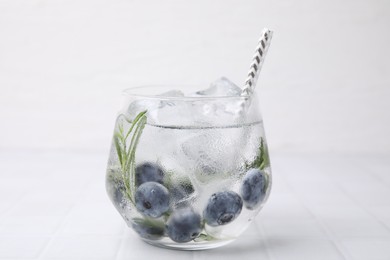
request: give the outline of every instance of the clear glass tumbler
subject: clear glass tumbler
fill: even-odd
[[[250,96],[222,96],[214,97],[191,94],[184,95],[178,91],[168,91],[171,86],[150,86],[127,89],[123,93],[123,102],[116,121],[113,139],[106,173],[106,189],[110,199],[125,221],[145,242],[162,247],[190,250],[214,248],[232,242],[247,228],[263,206],[269,195],[271,187],[271,171],[262,119],[256,94]]]

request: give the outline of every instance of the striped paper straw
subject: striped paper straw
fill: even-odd
[[[264,28],[261,37],[259,40],[250,68],[247,79],[246,78],[244,89],[243,87],[242,95],[248,95],[248,96],[252,94],[256,85],[257,81],[259,75],[266,55],[272,38],[273,33],[274,32],[270,30],[266,28]]]

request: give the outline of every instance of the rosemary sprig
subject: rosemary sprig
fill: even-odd
[[[154,227],[162,229],[166,228],[165,227],[165,223],[159,220],[154,219],[146,217],[142,218],[135,218],[131,219],[137,224],[149,227]]]
[[[126,195],[130,201],[134,204],[135,181],[135,153],[138,143],[147,120],[146,113],[148,111],[143,111],[136,116],[133,121],[129,129],[125,134],[123,124],[118,123],[118,128],[114,135],[114,141],[118,157],[119,162],[121,167],[121,175],[124,183]],[[127,140],[132,133],[130,142],[127,148]]]
[[[261,156],[259,168],[261,170],[265,169],[265,168],[270,166],[270,161],[269,157],[268,148],[266,144],[265,143],[263,138],[261,138],[260,153],[260,158]]]
[[[204,233],[202,232],[198,237],[193,240],[196,242],[211,241],[216,240],[218,239],[206,233]]]
[[[258,154],[254,160],[253,162],[245,164],[246,169],[255,168],[262,170],[270,166],[270,162],[268,150],[267,146],[263,138],[261,138],[260,141],[259,153]]]

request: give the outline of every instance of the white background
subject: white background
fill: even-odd
[[[0,259],[75,259],[235,259],[239,258],[273,260],[307,259],[390,260],[390,72],[390,1],[386,0],[279,0],[275,1],[201,0],[176,1],[165,0],[0,0]],[[142,243],[125,224],[109,201],[104,188],[104,175],[116,114],[119,108],[122,88],[152,84],[188,84],[206,86],[212,81],[224,75],[239,84],[244,81],[258,38],[264,26],[276,31],[261,73],[258,86],[273,170],[273,187],[269,201],[252,225],[236,242],[220,249],[202,252],[182,252],[158,249]]]
[[[390,32],[390,2],[385,0],[325,1],[161,1],[100,0],[88,1],[34,0],[30,1],[0,0],[0,122],[0,149],[57,149],[107,151],[121,92],[126,87],[148,84],[199,84],[205,86],[221,76],[226,76],[239,84],[244,81],[259,36],[264,26],[275,30],[274,38],[260,77],[258,88],[261,94],[262,108],[271,151],[304,152],[316,151],[339,152],[383,153],[390,152],[390,101]]]

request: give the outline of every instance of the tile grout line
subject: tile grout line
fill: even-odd
[[[57,230],[50,236],[50,239],[44,248],[41,250],[37,259],[41,259],[48,250],[53,243],[53,242],[57,237],[57,236],[61,230],[66,224],[73,209],[77,206],[79,202],[77,200],[68,210],[66,214],[65,213],[61,222],[58,226]],[[85,195],[85,190],[87,189],[80,189],[83,191],[79,191],[80,195]],[[88,186],[89,184],[90,183],[86,183],[85,186]]]
[[[341,240],[326,226],[320,218],[316,217],[315,216],[315,220],[320,228],[325,234],[329,240],[335,248],[340,254],[344,259],[353,259],[352,257],[346,249],[341,242]]]
[[[318,218],[315,214],[311,212],[310,208],[311,207],[305,206],[308,204],[302,200],[301,195],[300,195],[294,191],[294,194],[296,194],[300,201],[311,213],[312,214],[314,214],[315,219],[326,233],[333,243],[343,255],[344,256],[349,258],[346,259],[353,259],[353,258],[349,252],[344,246],[342,242],[341,243],[342,239],[339,239],[334,233],[334,232],[329,229],[320,218]],[[374,220],[387,230],[390,231],[390,227],[387,227],[387,225],[368,210],[365,206],[360,203],[351,195],[338,183],[331,179],[330,178],[331,183],[343,194],[351,201],[351,205],[357,206],[357,207],[361,209],[370,216]],[[367,167],[365,167],[368,171]],[[370,172],[372,173],[371,169]],[[374,178],[377,177],[376,175]],[[289,183],[286,184],[290,185]],[[294,189],[294,187],[291,188]]]
[[[264,228],[261,223],[258,223],[256,220],[255,225],[255,226],[258,231],[260,235],[263,234],[264,234],[264,236],[263,241],[266,253],[267,256],[269,260],[270,260],[274,259],[273,254],[272,256],[271,249],[269,247],[268,241],[265,235],[266,235],[266,232]],[[258,221],[260,222],[260,220]]]
[[[13,209],[17,207],[22,200],[27,196],[28,192],[29,191],[25,191],[19,198],[19,199],[16,200],[16,203],[15,203],[4,211],[0,218],[0,220],[4,220],[10,213]]]
[[[270,260],[276,259],[276,257],[275,256],[270,248],[268,241],[269,238],[267,238],[267,233],[264,227],[259,222],[258,226],[259,230],[263,231],[263,235],[264,233],[265,235],[264,243],[267,251],[267,254]],[[293,193],[296,197],[297,195],[294,189],[287,179],[283,176],[285,175],[280,175],[280,178],[282,178],[287,191]],[[285,169],[282,165],[281,168],[281,169],[283,173]],[[309,211],[307,212],[311,215],[313,215],[311,211]],[[271,189],[271,195],[269,196],[272,196],[272,191]],[[298,200],[300,202],[301,202],[299,198]],[[304,207],[305,209],[307,208],[305,207]],[[271,166],[272,168],[272,165]],[[273,173],[274,175],[274,172]]]
[[[286,183],[293,192],[298,200],[302,205],[310,214],[324,233],[325,234],[327,239],[334,247],[341,257],[342,256],[345,260],[350,259],[352,259],[348,252],[342,245],[339,239],[334,235],[332,231],[328,229],[324,223],[318,218],[316,214],[314,214],[308,205],[308,204],[303,201],[300,194],[296,192],[296,190],[287,180],[287,183]]]
[[[336,182],[333,182],[346,197],[350,199],[353,204],[361,209],[370,216],[390,233],[390,227],[389,227],[383,222],[381,218],[376,217],[376,215],[370,212],[364,204],[360,203],[350,194],[341,186]],[[365,164],[362,164],[363,168],[367,171],[371,173],[370,176],[371,176],[375,179],[381,181],[380,184],[383,180],[380,177],[375,174],[370,168],[365,166]],[[388,187],[384,186],[389,192],[390,192],[390,190]]]
[[[380,221],[368,210],[362,205],[355,200],[351,195],[346,192],[344,188],[339,185],[338,183],[334,182],[333,182],[335,186],[337,186],[340,191],[349,199],[350,199],[352,203],[360,208],[383,226],[385,227],[385,229],[389,230],[385,224]],[[325,224],[321,221],[319,221],[321,225],[325,228],[337,243],[337,244],[340,249],[341,250],[345,252],[348,257],[350,257],[350,259],[353,259],[349,252],[344,246],[340,239],[330,230],[327,228]]]
[[[114,259],[117,260],[119,259],[120,253],[123,249],[125,245],[126,233],[126,228],[128,228],[127,225],[124,225],[125,228],[123,229],[121,237],[121,241],[115,254]]]
[[[385,229],[390,233],[390,227],[389,227],[383,222],[381,218],[376,217],[375,214],[371,213],[366,207],[354,199],[346,190],[341,187],[339,187],[341,192],[353,202],[355,206],[357,206],[363,210],[366,213],[370,216]],[[390,239],[390,236],[389,237]]]
[[[353,200],[354,202],[355,203],[360,206],[363,210],[371,216],[383,226],[390,232],[390,226],[389,226],[384,222],[382,218],[377,217],[376,215],[371,213],[365,206],[360,204],[355,200]],[[386,183],[388,182],[382,178],[383,177],[377,175],[377,173],[368,167],[365,165],[367,164],[363,164],[362,166],[366,171],[370,172],[372,177],[377,180],[381,183],[385,182]],[[343,188],[342,191],[346,196],[350,198],[351,197]],[[383,186],[389,191],[390,194],[390,188],[386,185]]]
[[[27,194],[32,191],[31,190],[25,191],[24,192],[20,197],[20,198],[16,200],[16,203],[15,203],[4,212],[1,217],[2,221],[8,217],[14,208],[16,208],[25,197],[27,197]],[[49,241],[45,243],[47,244],[37,252],[37,256],[35,256],[31,259],[39,259],[41,253],[51,240],[49,235],[40,235],[40,236],[37,237],[44,238],[47,238],[48,240]],[[9,235],[4,235],[4,237],[20,237],[20,235],[13,235],[7,234]],[[36,238],[37,236],[36,235],[32,235],[30,236],[25,236],[23,237],[27,237]],[[2,227],[4,224],[4,223],[3,221],[0,225],[0,232]],[[59,223],[57,228],[59,228],[60,224]],[[0,237],[3,237],[3,235],[0,235]],[[18,257],[14,258],[17,259],[18,259]],[[63,218],[66,216],[62,216]],[[30,188],[33,189],[33,188],[34,187]]]
[[[345,259],[352,259],[351,255],[348,252],[344,247],[342,244],[340,239],[328,228],[326,226],[323,222],[323,221],[318,218],[319,217],[314,217],[315,220],[318,225],[319,228],[323,231],[326,236],[327,240],[331,243],[339,254]]]
[[[353,259],[352,257],[343,245],[338,237],[324,224],[324,222],[313,213],[307,205],[307,204],[303,202],[299,195],[299,199],[304,206],[312,215],[314,215],[314,218],[320,228],[325,234],[328,239],[344,259]]]

